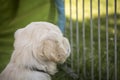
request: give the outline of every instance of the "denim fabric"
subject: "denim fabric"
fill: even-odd
[[[58,25],[62,32],[64,33],[65,31],[65,23],[66,19],[65,21],[65,15],[64,4],[64,0],[55,0],[55,4],[57,8],[58,12]]]

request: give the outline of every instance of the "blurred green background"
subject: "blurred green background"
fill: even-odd
[[[55,24],[57,24],[57,11],[54,4],[54,0],[8,0],[0,0],[0,72],[3,70],[10,60],[11,54],[13,52],[14,32],[18,29],[24,27],[28,24],[32,22],[39,21],[46,21],[51,22]],[[114,80],[114,0],[109,0],[108,4],[108,8],[109,16],[108,14],[109,20],[108,19],[109,23],[108,22],[109,30],[109,65],[110,73],[109,71],[110,76],[110,80]],[[102,70],[101,68],[102,74],[102,80],[106,80],[106,33],[105,29],[106,23],[105,18],[106,20],[106,5],[105,0],[101,0],[100,2],[101,6],[100,4],[101,26],[101,54]],[[86,34],[85,32],[86,44],[86,64],[87,76],[87,80],[90,80],[91,78],[91,61],[90,54],[91,56],[90,37],[90,0],[84,0],[85,2],[85,27]],[[98,33],[98,24],[97,19],[98,21],[98,9],[97,0],[93,0],[93,28],[94,52],[94,76],[96,80],[98,80]],[[83,46],[82,33],[83,35],[82,28],[82,0],[78,0],[78,11],[79,17],[78,15],[79,23],[79,35],[80,43],[79,41],[80,54],[79,56],[80,60],[79,64],[80,74],[79,76],[84,80],[83,73],[83,50]],[[73,59],[74,64],[73,68],[76,73],[77,73],[77,65],[78,67],[77,59],[76,50],[77,52],[76,39],[76,0],[72,0],[72,11],[73,31],[73,49],[74,61]],[[120,8],[119,3],[120,5],[120,0],[117,0],[117,27],[118,25],[117,34],[117,48],[118,56],[117,54],[118,60],[117,58],[118,63],[117,68],[118,66],[118,80],[120,80],[120,76],[119,78],[120,72],[120,48]],[[70,13],[70,7],[69,0],[65,0],[66,28],[66,35],[70,40],[70,29],[69,25]],[[59,71],[53,78],[53,80],[74,80],[71,78],[65,73],[61,71]]]
[[[32,22],[39,21],[47,21],[55,23],[55,16],[54,18],[56,11],[55,13],[54,2],[53,5],[50,4],[52,0],[39,0],[35,1],[31,0],[0,0],[0,6],[1,4],[0,11],[0,72],[1,72],[9,61],[11,54],[13,50],[14,34],[15,31],[20,28],[24,27],[28,24]],[[52,7],[52,8],[49,7],[53,6]],[[50,12],[52,11],[53,13]]]

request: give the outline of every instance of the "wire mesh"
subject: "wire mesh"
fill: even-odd
[[[83,71],[84,77],[86,80],[86,50],[85,37],[85,26],[84,13],[84,0],[82,0],[82,13],[83,11],[82,16],[82,32],[83,44]]]
[[[72,24],[73,26],[72,21],[72,0],[70,0],[70,37],[71,49],[71,66],[73,69],[73,27]]]
[[[95,5],[93,0],[73,0],[69,0],[69,9],[70,15],[68,19],[69,19],[69,25],[71,26],[67,27],[70,29],[69,32],[71,47],[72,52],[71,53],[71,66],[74,71],[79,75],[80,79],[81,80],[118,80],[118,46],[117,48],[118,40],[118,35],[117,30],[118,32],[117,23],[117,0],[114,0],[114,16],[111,17],[109,13],[109,0],[102,1],[100,0],[96,0],[97,4],[97,9],[96,7],[94,10],[94,5]],[[101,15],[103,11],[102,10],[101,8],[103,5],[104,4],[105,11],[104,15],[106,16]],[[89,4],[87,4],[89,7],[88,14],[86,8],[86,3],[88,1]],[[109,22],[112,19],[114,23],[112,24],[115,26],[111,26]],[[115,30],[114,31],[114,34],[111,35],[111,29]],[[95,10],[96,8],[97,13],[97,17],[96,15],[94,15]],[[113,41],[110,41],[111,36],[114,38]],[[86,16],[89,15],[89,16],[87,19]],[[75,19],[74,17],[75,14]],[[81,2],[81,6],[80,4]],[[104,3],[102,4],[100,3]],[[111,50],[112,48],[112,52]]]
[[[92,13],[92,0],[90,0],[90,35],[91,39],[90,37],[91,41],[90,39],[91,47],[90,45],[91,49],[91,79],[94,80],[94,53],[93,55],[94,51],[93,48],[94,50],[93,45],[93,26]]]
[[[117,80],[117,22],[116,24],[117,20],[117,16],[116,12],[117,14],[116,8],[117,10],[117,3],[116,5],[117,1],[115,0],[114,1],[114,31],[115,29],[114,38],[114,51],[115,59],[114,57],[115,61],[114,59],[115,63],[115,66],[114,64],[115,68],[115,74],[114,72],[115,76],[115,80]]]
[[[100,33],[101,35],[100,24],[100,0],[98,0],[98,59],[99,67],[98,65],[99,69],[98,67],[99,71],[99,80],[101,80],[101,38],[99,37],[101,37]]]
[[[106,75],[107,79],[108,80],[109,80],[109,43],[108,39],[109,39],[108,26],[108,0],[106,0],[106,67],[107,77]]]
[[[80,61],[79,56],[79,41],[80,43],[79,36],[79,30],[78,17],[78,0],[76,0],[76,40],[77,52],[77,64],[78,62],[77,69],[78,76],[79,74],[80,68],[79,70],[80,66],[79,67],[80,63],[79,65],[80,62],[79,59]]]

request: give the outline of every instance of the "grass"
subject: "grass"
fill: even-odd
[[[101,54],[102,70],[101,68],[102,74],[102,80],[106,80],[106,34],[105,25],[106,27],[105,22],[105,16],[102,16],[101,19],[101,38],[100,36],[101,42]],[[91,46],[90,37],[90,19],[86,19],[85,24],[85,30],[86,34],[85,35],[86,48],[85,52],[86,50],[86,56],[85,54],[86,60],[86,66],[87,76],[87,80],[90,80],[91,78],[91,48],[90,44]],[[110,73],[109,71],[110,77],[110,79],[113,79],[114,77],[114,33],[113,29],[114,31],[113,23],[110,23],[109,21],[109,40],[108,38],[109,44],[109,65]],[[98,80],[98,64],[99,66],[98,61],[98,29],[97,24],[98,24],[97,22],[98,18],[93,18],[93,23],[94,21],[93,28],[93,38],[94,42],[93,46],[94,50],[93,48],[94,58],[94,75],[96,80]],[[80,66],[79,64],[80,68],[79,66],[80,72],[79,70],[80,74],[80,77],[83,78],[83,67],[84,69],[83,60],[83,37],[82,26],[82,22],[79,22],[79,41],[80,45],[79,43],[80,51],[79,57],[80,61],[79,59],[80,64],[79,62]],[[77,58],[77,49],[76,44],[77,46],[76,39],[76,31],[75,27],[76,21],[73,20],[73,34],[74,32],[73,37],[73,52],[74,56],[73,63],[75,72],[77,73],[77,65],[78,67]],[[117,49],[118,54],[117,58],[118,62],[118,75],[120,74],[119,71],[119,65],[120,67],[119,62],[120,60],[119,59],[120,55],[119,54],[120,50],[119,52],[120,42],[119,43],[120,34],[120,28],[116,29],[118,30],[117,37],[118,38],[117,43],[118,41],[117,45],[118,51]],[[67,31],[66,34],[67,32],[67,36],[70,40],[70,36],[69,27]],[[113,14],[111,14],[110,16],[109,14],[109,19],[113,18]],[[120,23],[118,23],[118,27],[120,24]],[[117,16],[119,16],[118,19],[120,16],[120,15]]]
[[[3,3],[1,5],[0,11],[2,12],[0,17],[0,72],[3,70],[8,63],[12,52],[13,51],[14,33],[16,30],[17,29],[25,26],[31,22],[36,21],[51,21],[55,23],[56,23],[56,18],[55,21],[51,20],[48,20],[49,10],[50,5],[48,0],[39,0],[35,1],[31,0],[20,0],[19,2],[15,2],[15,0],[11,0],[13,1],[3,1]],[[109,36],[109,58],[110,80],[114,80],[114,5],[113,0],[110,0],[109,3],[108,7],[109,13],[109,24],[108,22],[109,30],[108,28]],[[85,0],[85,31],[86,53],[86,72],[87,70],[86,76],[87,76],[86,80],[90,80],[91,78],[91,50],[90,43],[91,45],[90,38],[90,5],[89,0]],[[105,0],[101,0],[100,3],[100,9],[101,19],[100,17],[101,23],[101,29],[100,27],[101,33],[101,38],[100,36],[101,42],[101,59],[102,65],[101,69],[102,75],[102,80],[106,80],[106,30],[105,32],[106,28],[105,29],[106,24],[105,17],[106,19]],[[94,74],[95,80],[98,80],[98,20],[97,22],[98,18],[97,9],[98,9],[97,4],[97,0],[94,0],[93,3],[93,34],[94,46],[93,44],[94,52]],[[79,69],[80,75],[81,80],[84,80],[83,73],[83,67],[84,69],[83,62],[83,43],[82,34],[83,36],[82,27],[82,1],[78,0],[79,8],[78,12],[79,26],[79,46],[80,50],[79,59]],[[76,39],[76,4],[75,0],[72,0],[72,12],[73,32],[73,55],[74,57],[73,64],[74,62],[73,67],[74,71],[77,73],[78,68],[77,57],[77,49],[76,44],[77,46]],[[117,45],[118,51],[117,49],[118,55],[117,54],[118,62],[118,74],[119,76],[120,74],[120,58],[119,60],[120,54],[119,55],[120,51],[120,27],[120,7],[118,4],[120,4],[120,1],[118,0],[117,0],[117,27],[118,25],[117,34]],[[70,41],[70,27],[69,22],[70,16],[69,9],[70,11],[69,4],[69,0],[65,0],[65,4],[66,20],[66,35],[69,39]],[[73,80],[70,76],[62,71],[59,71],[53,78],[53,80]],[[20,5],[13,5],[13,3],[12,2],[16,3],[14,4],[18,4]],[[118,80],[120,79],[120,78],[118,75]],[[14,6],[17,8],[13,9]],[[72,62],[68,62],[69,64]]]
[[[78,1],[78,16],[79,24],[78,22],[79,28],[79,47],[80,51],[78,56],[77,49],[77,45],[76,38],[77,40],[76,33],[77,35],[76,24],[76,0],[72,1],[72,17],[73,37],[72,35],[73,41],[73,47],[72,45],[73,51],[73,61],[70,62],[73,62],[73,68],[77,74],[78,70],[79,70],[80,73],[79,77],[80,75],[81,80],[83,80],[85,79],[84,74],[84,67],[86,67],[86,80],[91,80],[91,52],[90,31],[90,2],[87,0],[85,0],[85,8],[84,13],[85,17],[85,50],[86,66],[84,66],[83,59],[84,59],[83,56],[84,55],[83,52],[84,52],[83,47],[83,35],[82,18],[82,9],[83,9],[82,5],[82,1]],[[109,45],[108,43],[109,51],[108,55],[109,57],[109,75],[110,80],[114,79],[114,56],[114,32],[115,34],[114,25],[114,5],[113,0],[108,2],[108,15],[109,13],[108,20],[108,33],[109,37],[108,39]],[[107,66],[106,57],[106,9],[105,0],[102,0],[100,3],[100,18],[101,22],[100,27],[101,32],[100,36],[101,44],[101,66],[102,80],[106,80],[106,64]],[[94,76],[95,80],[98,80],[99,77],[98,74],[99,73],[98,68],[99,64],[98,63],[98,13],[97,8],[98,10],[98,4],[97,0],[94,0],[92,4],[93,8],[92,7],[93,13],[92,11],[93,21],[93,51],[94,57],[93,55],[94,61]],[[66,35],[69,39],[71,43],[70,34],[71,33],[70,30],[69,26],[70,18],[70,7],[69,0],[66,0],[66,10],[67,22]],[[117,54],[118,65],[118,69],[117,73],[120,75],[119,69],[120,65],[119,66],[120,61],[119,57],[120,57],[119,53],[120,41],[119,42],[120,34],[120,28],[118,27],[117,30],[117,45],[118,51],[117,49],[118,55]],[[120,6],[117,5],[117,26],[118,26],[120,25]],[[76,60],[79,60],[79,69],[78,68],[78,61]],[[66,80],[73,80],[71,79],[63,79]],[[118,76],[118,80],[120,79],[120,77]],[[119,0],[117,4],[120,3]],[[77,59],[78,57],[79,55],[79,59]]]

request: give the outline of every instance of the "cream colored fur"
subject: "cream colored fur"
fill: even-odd
[[[68,41],[67,38],[65,38],[57,26],[47,22],[32,22],[32,23],[26,26],[25,28],[19,29],[16,31],[14,37],[15,35],[14,49],[13,53],[11,57],[11,59],[8,65],[7,66],[0,75],[0,80],[51,80],[51,79],[50,75],[54,75],[57,71],[57,69],[56,65],[59,64],[64,63],[67,58],[70,54],[70,46]],[[44,70],[44,71],[48,73],[46,73],[32,70],[33,66],[34,67],[40,70]]]

